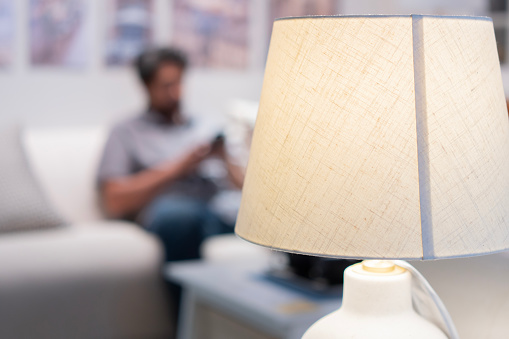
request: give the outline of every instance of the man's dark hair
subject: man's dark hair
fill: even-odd
[[[169,63],[173,64],[184,70],[187,66],[187,57],[182,51],[172,48],[158,48],[148,50],[140,54],[135,60],[134,65],[140,78],[145,84],[149,84],[154,77],[158,69],[162,64]]]

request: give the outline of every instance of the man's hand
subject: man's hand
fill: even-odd
[[[178,160],[177,167],[177,172],[178,178],[189,174],[196,170],[197,166],[206,158],[210,155],[211,151],[211,146],[208,144],[204,144],[197,147],[186,154]]]

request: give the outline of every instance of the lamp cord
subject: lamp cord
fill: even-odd
[[[413,302],[417,312],[441,328],[447,334],[450,339],[459,339],[459,335],[448,311],[440,298],[422,274],[408,262],[400,260],[396,260],[394,263],[410,272],[415,279],[412,279],[414,287],[412,293]],[[437,317],[436,312],[430,309],[431,308],[428,301],[427,303],[426,297],[431,299],[432,303],[438,311],[441,317]],[[425,294],[425,296],[419,294]]]

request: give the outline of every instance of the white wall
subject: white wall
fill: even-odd
[[[144,94],[131,68],[106,68],[103,63],[102,54],[104,49],[105,33],[104,15],[105,11],[105,0],[87,0],[90,18],[88,30],[89,52],[89,64],[85,69],[79,70],[51,68],[32,68],[28,62],[28,11],[26,7],[29,0],[15,0],[17,13],[16,58],[12,69],[0,71],[0,126],[16,121],[29,125],[58,125],[97,124],[117,120],[125,116],[139,112],[144,106]],[[262,83],[269,25],[267,12],[268,0],[251,0],[250,21],[251,66],[244,71],[222,70],[190,70],[186,80],[186,94],[184,100],[185,107],[192,113],[221,116],[227,109],[231,99],[236,98],[258,101]],[[340,0],[340,10],[341,14],[424,13],[438,9],[447,14],[485,14],[488,0],[453,0],[449,1],[437,0]],[[171,40],[172,0],[155,0],[155,39],[158,44],[165,45]],[[507,96],[509,94],[509,67],[504,65],[502,71]]]
[[[90,17],[87,37],[89,44],[89,65],[83,69],[47,68],[34,68],[29,65],[28,36],[28,0],[16,1],[17,27],[15,62],[12,68],[0,71],[0,126],[17,121],[27,125],[60,125],[95,124],[114,121],[124,116],[136,113],[144,107],[145,103],[144,93],[133,71],[128,67],[108,68],[104,66],[102,57],[105,41],[104,0],[86,0]],[[266,1],[252,1],[251,19],[255,24],[250,26],[251,66],[243,71],[215,70],[189,70],[186,82],[186,94],[183,102],[191,112],[201,114],[223,114],[232,98],[240,98],[258,101],[262,82],[265,48],[267,41],[267,25],[264,13]],[[171,14],[172,0],[155,0],[155,38],[157,44],[167,45],[171,38]]]

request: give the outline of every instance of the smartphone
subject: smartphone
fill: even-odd
[[[213,150],[218,147],[222,144],[223,144],[225,138],[223,133],[221,132],[219,133],[218,133],[212,141],[211,144],[211,146]]]

